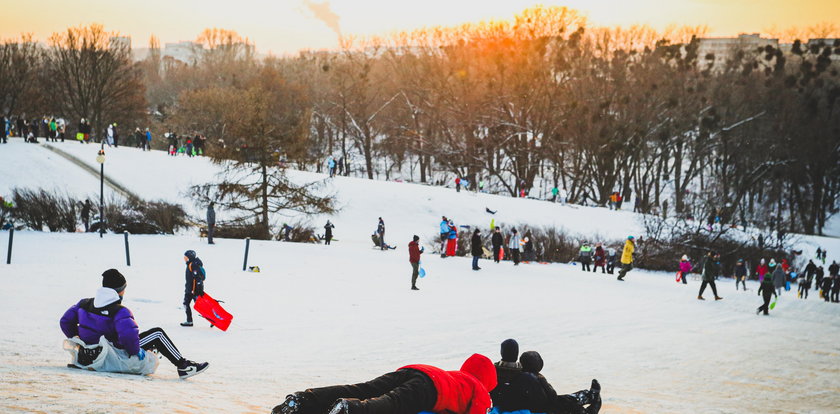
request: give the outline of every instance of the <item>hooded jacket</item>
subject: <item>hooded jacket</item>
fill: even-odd
[[[621,264],[631,264],[633,261],[633,254],[635,250],[635,245],[633,240],[627,240],[625,243],[621,258]]]
[[[772,278],[775,288],[781,288],[785,286],[785,281],[786,275],[781,265],[777,265],[773,271]]]
[[[691,271],[693,267],[690,261],[686,260],[687,261],[680,261],[679,266],[680,271],[682,272],[684,276],[688,275]]]
[[[474,354],[464,362],[459,371],[445,371],[436,367],[421,364],[405,366],[399,369],[412,369],[422,372],[430,378],[437,392],[437,397],[435,405],[432,411],[439,413],[444,412],[456,414],[486,414],[491,407],[491,401],[489,392],[495,388],[497,384],[496,369],[488,357],[478,354]]]
[[[420,260],[420,256],[422,253],[417,242],[412,240],[408,245],[409,255],[409,259],[410,263],[418,263]]]
[[[479,257],[483,256],[483,249],[482,242],[481,238],[479,234],[474,234],[471,239],[471,250],[472,256]]]
[[[77,336],[88,345],[95,345],[99,343],[99,338],[103,336],[116,347],[123,349],[130,355],[135,355],[139,353],[139,329],[131,311],[120,304],[121,298],[114,289],[102,287],[98,290],[94,298],[83,299],[68,309],[60,320],[60,326],[67,339]]]

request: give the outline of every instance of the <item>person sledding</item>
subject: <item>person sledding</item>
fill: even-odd
[[[60,326],[67,339],[64,346],[74,355],[73,366],[80,368],[106,372],[118,372],[138,374],[152,374],[158,365],[157,355],[147,356],[146,351],[156,351],[168,359],[176,368],[180,378],[185,379],[203,372],[210,366],[207,362],[197,363],[184,358],[167,334],[160,328],[153,328],[140,333],[132,312],[121,304],[127,285],[125,277],[115,269],[108,269],[102,275],[102,286],[93,298],[82,299],[66,311],[60,320]]]
[[[386,243],[382,243],[380,238],[377,232],[375,232],[371,235],[371,239],[374,244],[374,247],[379,248],[382,250],[391,249],[396,249],[396,246],[392,246]]]
[[[193,320],[190,305],[199,296],[204,295],[204,282],[206,273],[203,267],[203,262],[197,256],[194,250],[189,250],[184,253],[184,258],[186,266],[185,275],[185,288],[183,305],[184,305],[187,320],[179,325],[186,327],[193,327]]]
[[[285,401],[272,409],[272,414],[415,414],[425,411],[439,413],[462,414],[486,414],[491,406],[489,391],[496,387],[496,373],[492,362],[485,356],[478,354],[472,354],[457,371],[448,371],[429,365],[408,365],[367,382],[353,385],[339,385],[321,388],[314,388],[288,395]]]

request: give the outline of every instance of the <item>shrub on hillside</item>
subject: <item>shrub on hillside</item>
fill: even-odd
[[[320,243],[320,236],[316,234],[315,228],[308,223],[300,222],[296,222],[288,225],[293,228],[289,232],[288,241],[300,243]],[[282,226],[275,236],[275,240],[286,240],[285,233]]]
[[[106,204],[105,209],[106,229],[117,233],[128,232],[134,234],[173,234],[178,230],[189,227],[186,214],[181,206],[160,201],[150,202],[135,199],[129,200],[119,200],[115,199]]]
[[[77,223],[76,212],[77,201],[68,196],[49,192],[43,189],[34,190],[15,188],[12,192],[12,199],[15,206],[14,210],[14,218],[22,222],[25,226],[34,230],[43,231],[45,227],[52,232],[64,231],[75,232]]]

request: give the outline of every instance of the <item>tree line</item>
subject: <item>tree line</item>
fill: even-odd
[[[186,63],[163,57],[157,39],[151,39],[149,57],[133,63],[126,52],[107,44],[102,27],[75,28],[53,36],[45,49],[28,38],[3,42],[1,72],[20,80],[1,84],[5,115],[45,112],[94,119],[94,124],[119,120],[130,127],[153,124],[155,131],[206,134],[211,157],[260,166],[262,194],[271,193],[271,168],[280,164],[320,171],[329,155],[346,162],[345,174],[433,183],[462,177],[498,193],[544,197],[550,188],[566,188],[571,203],[604,205],[615,192],[638,201],[639,211],[707,223],[758,225],[773,230],[821,234],[827,219],[837,212],[840,187],[840,41],[806,43],[800,38],[790,48],[769,46],[731,51],[724,64],[715,64],[715,55],[700,56],[700,39],[706,32],[705,27],[678,27],[660,33],[645,27],[617,28],[593,27],[573,9],[535,6],[510,20],[425,29],[372,39],[343,38],[340,50],[299,52],[298,56],[257,58],[250,43],[234,32],[210,28],[199,36],[194,60]]]

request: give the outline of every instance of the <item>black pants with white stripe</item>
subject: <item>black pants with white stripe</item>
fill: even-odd
[[[184,358],[182,356],[171,340],[162,329],[156,327],[139,334],[139,346],[145,350],[156,350],[170,361],[174,366],[180,366]]]

